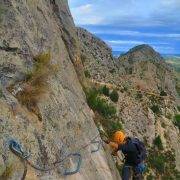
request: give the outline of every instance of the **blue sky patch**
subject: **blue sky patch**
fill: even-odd
[[[180,54],[180,0],[112,0],[69,0],[70,8],[76,25],[80,26],[85,28],[96,35],[101,38],[112,47],[113,51],[127,51],[131,48],[137,45],[142,44],[148,44],[150,45],[159,52],[163,54]]]

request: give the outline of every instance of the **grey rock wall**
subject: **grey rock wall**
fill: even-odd
[[[76,72],[81,72],[81,64],[78,49],[79,45],[73,20],[69,10],[67,1],[50,0],[2,0],[0,3],[1,10],[0,15],[1,20],[0,25],[0,79],[1,83],[0,112],[0,177],[15,180],[19,180],[22,176],[24,171],[23,164],[8,148],[7,141],[12,138],[17,140],[22,143],[25,149],[30,150],[30,161],[40,167],[49,167],[54,162],[62,158],[71,152],[76,152],[81,153],[83,159],[80,170],[77,174],[70,176],[63,176],[63,170],[74,168],[77,160],[71,157],[66,160],[63,165],[59,165],[55,170],[44,172],[38,171],[28,166],[27,174],[26,178],[31,180],[42,179],[79,179],[93,180],[110,179],[120,179],[115,167],[111,170],[114,165],[111,157],[107,157],[105,152],[102,147],[97,153],[91,153],[91,150],[97,148],[97,144],[90,144],[90,140],[99,134],[93,120],[93,114],[87,105],[85,97],[79,80],[79,76]],[[33,67],[34,62],[33,57],[45,52],[51,53],[51,64],[55,64],[58,70],[48,76],[47,80],[48,90],[39,98],[38,105],[39,112],[42,118],[41,121],[35,113],[31,112],[24,106],[20,103],[14,94],[8,91],[8,87],[13,85],[14,91],[21,91],[21,82],[23,82],[29,69]],[[82,148],[85,144],[89,144],[89,146]]]

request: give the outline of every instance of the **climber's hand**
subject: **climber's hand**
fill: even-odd
[[[118,156],[117,151],[114,151],[110,154],[113,156]]]
[[[110,141],[106,139],[107,140],[102,140],[107,144],[111,143],[110,142]]]

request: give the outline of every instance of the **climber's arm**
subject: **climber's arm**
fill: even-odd
[[[110,146],[113,151],[112,150],[112,155],[117,156],[117,153],[119,149],[118,148],[118,144],[107,140],[105,143],[106,143]]]

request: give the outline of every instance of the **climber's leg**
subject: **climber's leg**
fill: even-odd
[[[122,172],[122,180],[130,180],[132,175],[132,167],[125,164],[123,167]]]

